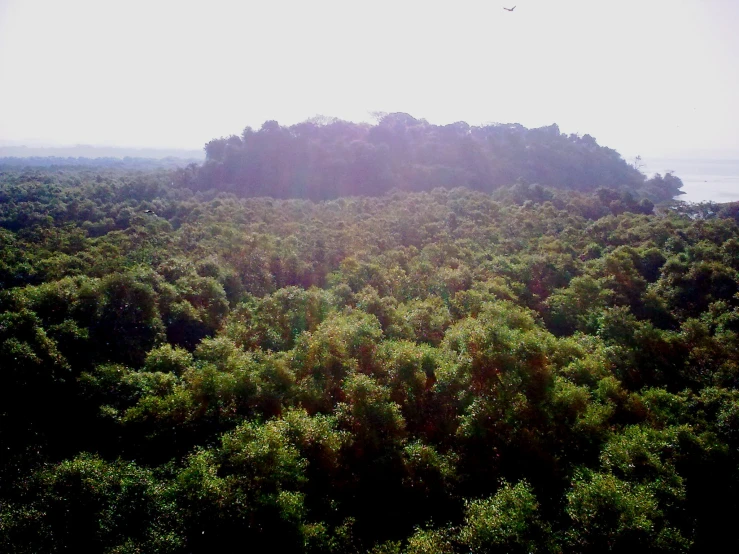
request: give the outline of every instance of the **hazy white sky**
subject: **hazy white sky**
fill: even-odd
[[[368,120],[370,111],[403,111],[432,122],[518,122],[530,127],[557,123],[564,132],[588,133],[624,154],[656,155],[676,149],[721,149],[739,152],[739,36],[739,0],[371,0],[261,0],[257,1],[117,0],[0,0],[0,141],[199,148],[211,138],[240,132],[247,125],[258,127],[269,118],[287,125],[321,114],[355,120]],[[511,14],[501,8],[518,4]]]

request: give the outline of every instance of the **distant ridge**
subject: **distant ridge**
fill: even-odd
[[[29,158],[51,157],[60,158],[142,158],[153,159],[178,158],[190,160],[201,161],[205,159],[204,150],[189,149],[127,148],[123,147],[80,145],[62,147],[16,146],[0,146],[0,157]]]

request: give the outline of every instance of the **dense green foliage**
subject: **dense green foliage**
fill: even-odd
[[[269,120],[257,131],[247,127],[241,135],[213,140],[206,145],[206,161],[201,168],[191,167],[181,172],[178,180],[192,188],[207,190],[212,188],[245,196],[265,196],[321,200],[350,195],[378,195],[393,189],[428,191],[441,186],[448,187],[463,186],[488,193],[519,180],[551,187],[588,191],[604,187],[637,193],[654,201],[670,200],[683,184],[673,175],[646,180],[644,175],[623,160],[615,150],[598,145],[593,136],[564,135],[556,125],[529,130],[518,124],[471,126],[463,122],[438,127],[403,113],[382,116],[377,125],[359,124],[333,119],[312,120],[288,127]]]
[[[0,549],[4,552],[216,552],[239,545],[254,551],[334,553],[601,552],[678,552],[737,551],[739,538],[732,525],[739,512],[739,209],[733,205],[657,210],[623,190],[565,191],[520,183],[488,193],[459,188],[320,201],[240,197],[184,188],[167,172],[140,174],[85,168],[0,173]]]

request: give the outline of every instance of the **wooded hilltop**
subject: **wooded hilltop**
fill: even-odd
[[[625,162],[615,150],[598,145],[594,137],[562,134],[557,125],[530,130],[518,124],[471,126],[464,122],[438,126],[402,113],[381,115],[377,124],[354,123],[331,118],[317,118],[287,128],[269,120],[257,131],[247,127],[241,135],[212,140],[205,146],[206,160],[202,167],[194,165],[180,175],[182,182],[195,190],[215,189],[244,196],[264,196],[321,200],[354,195],[380,195],[392,190],[429,191],[437,187],[453,188],[459,186],[486,192],[520,182],[583,192],[605,187],[630,192],[656,202],[670,200],[680,193],[681,181],[672,175],[648,179],[635,167]]]

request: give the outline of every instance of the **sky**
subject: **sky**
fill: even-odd
[[[588,134],[625,155],[658,156],[690,151],[718,151],[739,154],[739,32],[739,0],[371,0],[240,0],[0,0],[0,144],[97,144],[142,147],[201,148],[211,138],[240,133],[246,125],[259,128],[266,119],[290,125],[320,114],[358,121],[372,121],[371,112],[405,112],[438,125],[463,120],[471,124],[520,123],[530,128],[557,123],[563,132]],[[513,13],[501,9],[517,5]]]

